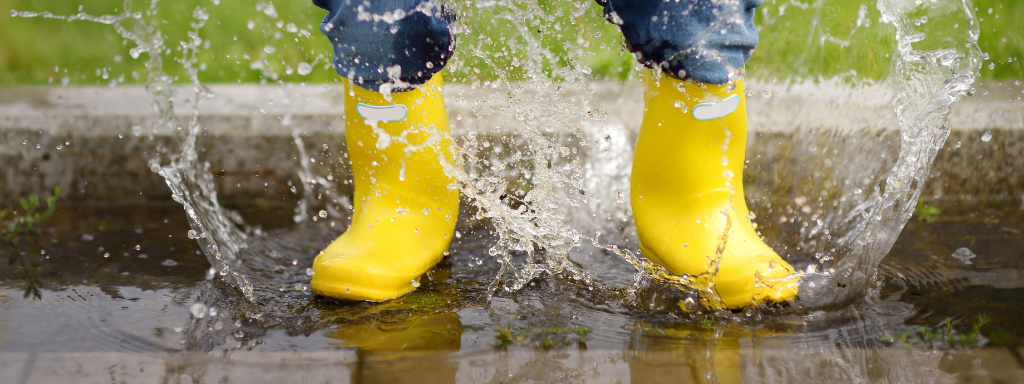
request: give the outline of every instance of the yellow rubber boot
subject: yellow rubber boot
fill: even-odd
[[[674,273],[710,278],[726,307],[738,308],[768,300],[777,302],[793,300],[797,293],[797,278],[791,275],[794,269],[761,240],[754,230],[745,201],[742,180],[747,134],[747,123],[743,81],[739,81],[731,92],[723,85],[701,84],[666,76],[655,79],[650,70],[644,70],[645,112],[634,156],[631,185],[631,202],[643,256]]]
[[[440,260],[447,249],[453,234],[458,212],[458,191],[447,188],[454,180],[442,172],[440,157],[450,153],[449,125],[442,97],[441,77],[438,73],[430,81],[414,90],[391,94],[392,101],[386,101],[382,94],[348,84],[354,95],[345,97],[346,141],[354,175],[354,209],[351,227],[317,256],[312,267],[314,274],[310,283],[312,290],[320,295],[349,300],[383,301],[399,297],[419,287],[419,278]]]

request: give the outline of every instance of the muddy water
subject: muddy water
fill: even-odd
[[[209,265],[195,242],[184,235],[189,228],[177,205],[62,207],[41,234],[22,236],[0,248],[10,266],[0,269],[0,353],[9,364],[0,369],[0,377],[33,377],[41,383],[60,378],[61,359],[113,359],[123,366],[146,365],[160,377],[194,377],[206,382],[219,379],[193,367],[219,367],[210,371],[243,380],[264,368],[233,366],[224,359],[243,361],[277,360],[283,373],[305,368],[306,380],[333,369],[333,381],[418,381],[571,382],[590,377],[603,381],[644,382],[671,377],[705,381],[815,381],[820,380],[914,382],[955,381],[954,377],[1021,378],[1019,352],[1024,302],[1024,217],[1019,200],[987,200],[978,202],[946,201],[922,205],[882,264],[874,295],[864,302],[840,309],[762,317],[759,313],[739,313],[730,321],[682,312],[673,297],[658,297],[663,290],[632,286],[634,269],[620,258],[599,249],[582,247],[571,258],[595,280],[591,286],[559,277],[538,278],[518,292],[488,298],[487,289],[498,266],[492,261],[481,263],[493,239],[483,222],[462,221],[450,256],[432,271],[417,292],[384,304],[346,303],[315,296],[304,287],[304,270],[319,248],[305,244],[278,244],[279,256],[294,258],[296,270],[283,272],[278,294],[260,293],[263,302],[249,304],[220,279],[210,279]],[[239,207],[249,223],[260,223],[266,237],[319,244],[337,234],[328,226],[291,224],[288,207]],[[29,364],[27,356],[52,355],[53,366]],[[408,376],[408,369],[425,370],[422,376]]]

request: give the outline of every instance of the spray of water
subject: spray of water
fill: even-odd
[[[809,306],[844,302],[858,297],[863,293],[856,289],[834,289],[842,282],[868,282],[875,277],[878,265],[895,242],[899,233],[910,218],[928,175],[933,160],[949,134],[947,116],[950,106],[966,94],[979,72],[982,54],[977,44],[978,26],[969,0],[925,3],[895,0],[880,0],[877,5],[882,21],[895,28],[896,49],[887,85],[895,89],[894,112],[898,126],[900,149],[894,165],[887,172],[883,183],[876,186],[865,200],[846,212],[838,224],[846,229],[835,242],[841,251],[835,253],[838,259],[835,263],[824,263],[828,267],[814,278],[801,294]],[[963,26],[959,31],[946,29],[950,25]]]
[[[493,29],[472,31],[464,21],[455,24],[456,33],[464,37],[448,69],[452,78],[471,84],[456,100],[474,100],[464,115],[453,116],[464,129],[442,164],[479,219],[488,223],[495,242],[486,251],[501,265],[490,292],[517,290],[541,275],[565,274],[588,285],[594,283],[569,254],[588,243],[624,259],[637,268],[636,285],[682,292],[681,308],[697,311],[696,299],[708,307],[717,307],[714,290],[690,276],[674,276],[631,251],[636,247],[627,198],[631,132],[625,128],[640,116],[626,111],[610,119],[600,85],[592,81],[587,57],[599,50],[622,54],[621,49],[602,42],[609,30],[591,3],[498,2],[482,1],[461,2],[456,10],[462,19],[483,18],[493,20]],[[932,1],[878,0],[879,24],[893,27],[895,49],[888,78],[863,83],[890,90],[901,147],[894,159],[866,159],[855,156],[854,149],[870,145],[870,123],[852,136],[822,126],[803,132],[796,142],[807,146],[788,155],[805,155],[790,178],[780,178],[776,185],[796,186],[759,202],[765,191],[748,191],[755,211],[780,225],[762,226],[765,237],[777,249],[788,250],[792,259],[804,258],[801,303],[811,307],[832,305],[861,297],[877,266],[910,216],[933,158],[948,134],[945,117],[950,105],[963,95],[977,75],[980,62],[977,44],[978,27],[968,0]],[[171,54],[160,32],[155,0],[145,12],[133,12],[128,2],[119,15],[92,16],[82,13],[70,16],[12,11],[13,16],[92,21],[112,25],[121,36],[137,45],[129,52],[134,59],[146,52],[147,91],[160,118],[158,128],[175,132],[179,148],[162,148],[160,157],[150,160],[150,167],[165,179],[175,201],[183,205],[193,230],[189,234],[202,245],[214,273],[254,303],[260,291],[280,292],[275,286],[296,281],[297,263],[263,241],[261,233],[246,226],[239,216],[219,204],[211,173],[195,149],[203,128],[199,123],[198,104],[213,95],[200,81],[196,55],[202,48],[201,29],[209,18],[203,8],[194,9],[189,37],[175,46],[177,63],[185,69],[193,94],[175,95],[162,61]],[[299,160],[303,194],[296,212],[296,222],[325,215],[312,214],[328,195],[324,214],[344,218],[351,203],[339,193],[336,180],[316,174],[306,162]],[[829,35],[821,25],[825,0],[812,3],[765,4],[765,24],[775,22],[791,6],[814,12],[811,44],[847,49],[857,32],[871,26],[868,4],[860,5],[847,35]],[[839,157],[868,166],[841,166],[819,158],[848,144]],[[174,104],[184,100],[192,115],[183,122],[174,113]],[[300,159],[308,159],[301,134],[291,131]],[[253,60],[254,69],[270,71],[266,55]],[[848,86],[856,74],[838,75],[837,87]],[[262,13],[277,18],[272,4],[261,4]],[[486,54],[495,43],[504,47],[498,54]],[[808,83],[829,84],[830,79],[815,78]],[[625,71],[636,83],[636,68]],[[793,80],[790,90],[807,83]],[[955,22],[960,29],[943,28]],[[849,95],[863,91],[850,87]]]

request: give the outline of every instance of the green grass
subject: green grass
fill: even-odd
[[[991,63],[986,63],[981,72],[983,78],[990,79],[1017,79],[1024,78],[1024,67],[1020,62],[1024,57],[1024,2],[1018,1],[994,0],[980,0],[973,2],[979,10],[978,14],[981,27],[980,44],[982,51],[989,54]]]
[[[0,236],[13,243],[14,238],[20,235],[35,233],[39,232],[39,225],[51,216],[52,216],[56,209],[56,203],[60,195],[60,188],[56,187],[52,196],[44,199],[47,205],[46,209],[42,211],[37,210],[41,208],[39,196],[35,194],[30,194],[29,198],[19,198],[20,205],[23,210],[19,212],[15,209],[8,208],[0,209]],[[9,213],[11,216],[10,221],[4,220]]]
[[[919,221],[929,224],[939,221],[941,213],[941,209],[935,205],[927,203],[923,200],[919,200],[912,215]]]
[[[952,318],[947,318],[940,324],[933,326],[918,326],[916,332],[905,332],[898,337],[888,335],[880,337],[879,341],[889,344],[899,344],[907,348],[950,349],[967,349],[984,346],[988,342],[980,330],[991,320],[986,314],[979,314],[966,330],[958,330]],[[1014,341],[1016,337],[1012,334],[1002,333],[996,337],[1002,336],[1001,342]]]
[[[553,78],[599,78],[622,79],[628,77],[635,66],[632,56],[622,50],[622,39],[615,26],[604,21],[596,4],[588,0],[514,0],[483,7],[469,0],[453,2],[459,15],[458,52],[447,70],[450,81],[467,82],[501,79],[512,81],[528,78],[532,72],[522,63],[536,63],[541,74]],[[337,77],[329,67],[331,48],[316,27],[325,13],[306,0],[274,0],[275,18],[262,11],[266,2],[237,2],[205,0],[160,1],[155,15],[146,14],[145,19],[158,22],[169,49],[186,39],[194,8],[201,5],[211,16],[199,35],[210,45],[200,53],[201,80],[211,83],[240,82],[337,82]],[[756,16],[762,40],[747,68],[761,78],[854,75],[865,78],[881,78],[887,74],[893,46],[893,27],[880,23],[875,1],[825,0],[823,7],[802,9],[785,0],[768,0]],[[84,21],[10,17],[10,10],[77,14],[79,6],[66,0],[0,0],[0,86],[39,84],[87,84],[136,83],[145,80],[144,60],[131,58],[127,51],[135,44],[120,37],[112,26]],[[1020,60],[1024,55],[1024,1],[975,0],[981,25],[980,46],[992,59],[981,69],[982,79],[1024,78]],[[93,14],[119,14],[125,3],[121,0],[82,0],[82,11]],[[171,60],[177,52],[165,53],[165,70],[183,82],[185,74]],[[854,30],[861,3],[866,5],[868,25]],[[929,22],[951,32],[955,21],[933,16]],[[300,62],[313,64],[314,72],[300,76],[295,70]],[[847,46],[821,40],[826,35],[849,41]],[[132,9],[145,11],[150,1],[136,0]],[[939,44],[945,37],[936,34],[921,44]]]
[[[535,348],[551,349],[570,346],[574,341],[580,349],[586,348],[586,337],[589,333],[589,329],[581,326],[579,327],[558,327],[536,328],[525,329],[523,328],[509,328],[495,329],[496,334],[494,347],[498,349],[506,349],[512,346],[531,346]]]
[[[40,233],[40,225],[54,214],[60,194],[60,188],[56,187],[52,196],[44,199],[48,207],[40,212],[40,200],[38,195],[32,193],[26,198],[19,198],[21,211],[10,208],[0,209],[0,236],[6,239],[9,246],[13,248],[18,247],[19,240],[26,240],[30,243],[34,242],[33,235]],[[16,269],[16,279],[25,282],[24,299],[32,296],[33,300],[42,299],[42,293],[40,289],[41,283],[35,276],[35,272],[40,269],[38,263],[30,258],[24,257],[27,253],[23,252],[11,252],[6,267]],[[8,214],[13,216],[8,220],[4,220]],[[3,296],[4,292],[0,291],[0,296]],[[46,253],[39,248],[40,252]]]
[[[200,65],[204,66],[199,79],[209,82],[253,82],[282,80],[292,82],[325,82],[333,80],[335,76],[329,69],[330,47],[316,28],[324,13],[307,0],[273,1],[277,16],[273,18],[257,10],[257,3],[220,1],[219,6],[208,0],[165,1],[158,2],[157,17],[146,15],[146,20],[158,20],[168,48],[177,48],[177,42],[186,39],[194,8],[201,5],[211,16],[199,35],[211,45],[200,54]],[[145,81],[144,59],[132,59],[128,52],[135,44],[120,37],[112,26],[85,21],[68,21],[39,18],[12,18],[6,10],[33,11],[38,12],[48,10],[56,14],[69,15],[79,13],[75,2],[61,0],[0,0],[0,8],[5,10],[0,23],[0,85],[60,83],[65,76],[74,84],[107,84],[123,75],[126,83]],[[121,13],[124,4],[122,0],[92,0],[83,2],[82,11],[95,15]],[[306,76],[285,73],[288,65],[294,70],[301,61],[313,64],[316,70]],[[165,71],[182,81],[186,78],[183,71],[170,60],[165,60]],[[136,1],[133,10],[145,11],[149,1]],[[251,68],[253,62],[262,62],[266,70]],[[263,51],[268,46],[275,48],[273,54]],[[294,32],[289,32],[289,25],[295,25]]]
[[[809,76],[823,76],[828,77],[853,73],[860,77],[876,79],[886,76],[890,69],[890,56],[895,52],[894,27],[879,22],[881,14],[872,1],[826,0],[821,8],[802,9],[791,5],[788,0],[767,0],[755,19],[761,35],[759,46],[747,66],[752,73],[766,77]],[[973,0],[980,25],[979,47],[992,60],[983,64],[981,79],[1018,79],[1024,77],[1019,59],[1024,57],[1024,2],[1013,2],[1002,0]],[[955,36],[962,35],[967,27],[966,20],[954,17],[953,6],[959,5],[959,1],[947,1],[949,7],[927,14],[919,11],[910,13],[915,20],[928,15],[927,24],[920,29],[929,28],[929,35],[921,42],[912,44],[915,49],[925,50],[948,46]],[[857,27],[858,13],[863,5],[865,12],[865,25]],[[779,16],[780,9],[784,9],[784,16]]]

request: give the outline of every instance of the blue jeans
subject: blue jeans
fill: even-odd
[[[455,16],[443,7],[440,0],[313,0],[314,4],[328,11],[319,28],[329,38],[334,48],[333,65],[338,74],[350,79],[363,88],[378,91],[383,84],[396,84],[399,91],[410,85],[422,84],[443,68],[454,51],[455,39],[448,27]],[[758,34],[753,19],[755,8],[762,4],[764,0],[596,0],[603,6],[606,19],[620,27],[628,47],[645,66],[659,69],[676,77],[712,84],[726,84],[731,71],[742,68],[758,42]]]

